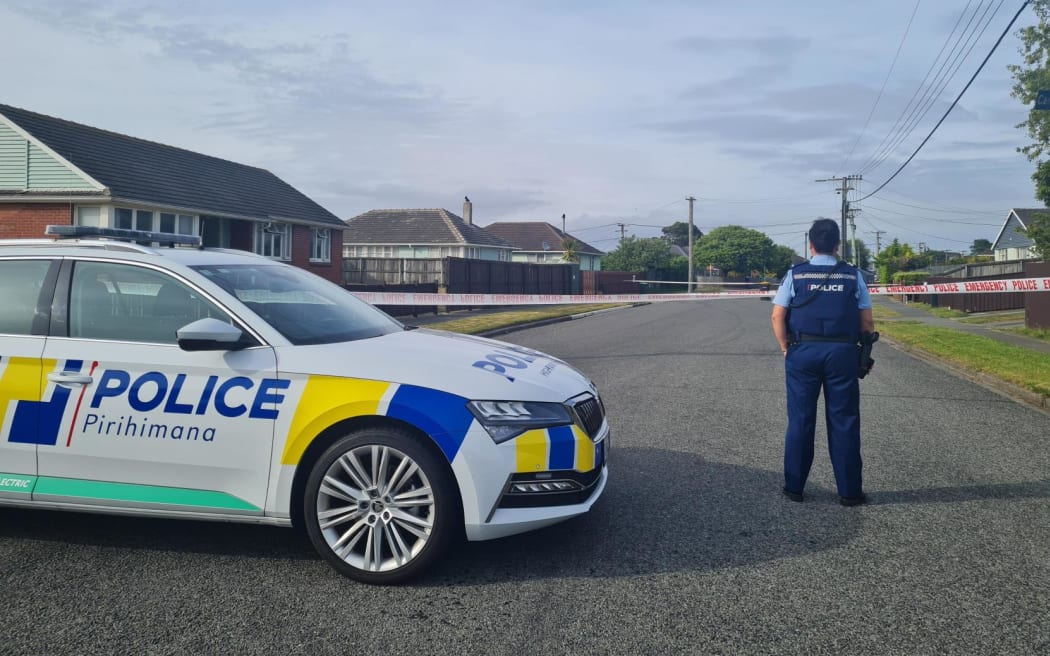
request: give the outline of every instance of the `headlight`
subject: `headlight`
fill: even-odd
[[[505,401],[472,401],[467,404],[468,408],[487,431],[497,444],[507,441],[531,429],[542,428],[572,424],[572,418],[567,407],[561,403]]]

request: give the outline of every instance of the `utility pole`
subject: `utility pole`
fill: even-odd
[[[876,243],[876,256],[877,258],[881,250],[881,235],[887,233],[884,231],[876,230],[873,234],[875,235]]]
[[[850,183],[862,180],[862,175],[849,175],[842,177],[835,177],[816,180],[816,182],[841,182],[841,187],[837,190],[841,197],[841,204],[840,208],[841,222],[840,232],[842,243],[842,259],[848,262],[851,258],[847,229],[847,222],[850,204],[848,198],[848,192],[855,188],[848,185]]]
[[[862,211],[858,208],[849,207],[847,211],[851,230],[852,240],[853,265],[858,268],[860,267],[860,254],[857,247],[856,232],[856,227],[854,219],[856,213]]]
[[[562,232],[565,233],[566,231],[566,215],[563,213],[561,217],[562,219]]]
[[[618,223],[617,225],[619,226],[621,234],[620,239],[620,244],[622,245],[625,239],[625,230],[626,224],[624,223]]]
[[[685,199],[689,202],[688,240],[688,273],[687,292],[692,294],[693,288],[694,274],[693,251],[693,204],[697,198],[690,196]]]
[[[809,236],[808,231],[804,233],[804,247],[802,253],[803,259],[809,259]]]

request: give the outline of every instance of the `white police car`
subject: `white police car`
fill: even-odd
[[[302,270],[240,251],[144,246],[128,240],[153,243],[186,241],[175,235],[60,226],[48,229],[80,240],[12,240],[0,244],[0,505],[304,526],[318,552],[343,574],[370,583],[396,583],[422,571],[464,528],[467,539],[486,540],[545,526],[588,511],[606,485],[605,451],[609,430],[597,391],[589,380],[561,360],[511,344],[429,330],[411,330],[342,289]]]

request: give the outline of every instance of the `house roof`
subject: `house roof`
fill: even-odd
[[[386,245],[407,244],[461,244],[512,249],[513,245],[501,238],[447,210],[437,209],[381,209],[371,210],[345,221],[347,229],[344,235],[344,244],[382,244]]]
[[[182,208],[204,214],[232,215],[263,220],[286,220],[343,227],[340,219],[269,171],[171,146],[132,137],[0,104],[0,114],[69,163],[108,189],[108,198]]]
[[[1011,248],[1025,248],[1033,246],[1035,242],[1015,230],[1006,231],[1009,226],[1019,227],[1024,231],[1037,214],[1049,214],[1050,210],[1046,208],[1012,208],[993,243],[992,249]]]
[[[497,222],[486,226],[485,230],[507,241],[520,251],[539,252],[547,251],[564,252],[562,241],[567,238],[574,239],[579,245],[578,254],[605,255],[601,251],[568,233],[563,232],[551,224],[540,221],[523,221],[521,222]]]

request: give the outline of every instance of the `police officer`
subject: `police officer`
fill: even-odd
[[[811,260],[794,267],[788,272],[773,301],[772,327],[785,358],[788,424],[785,440],[784,470],[785,478],[783,493],[793,501],[802,502],[805,484],[813,461],[817,402],[823,387],[829,450],[841,505],[852,506],[866,503],[863,491],[860,434],[858,367],[858,343],[861,333],[874,331],[871,300],[866,286],[857,269],[837,259],[840,237],[839,227],[833,219],[817,219],[809,231]]]

